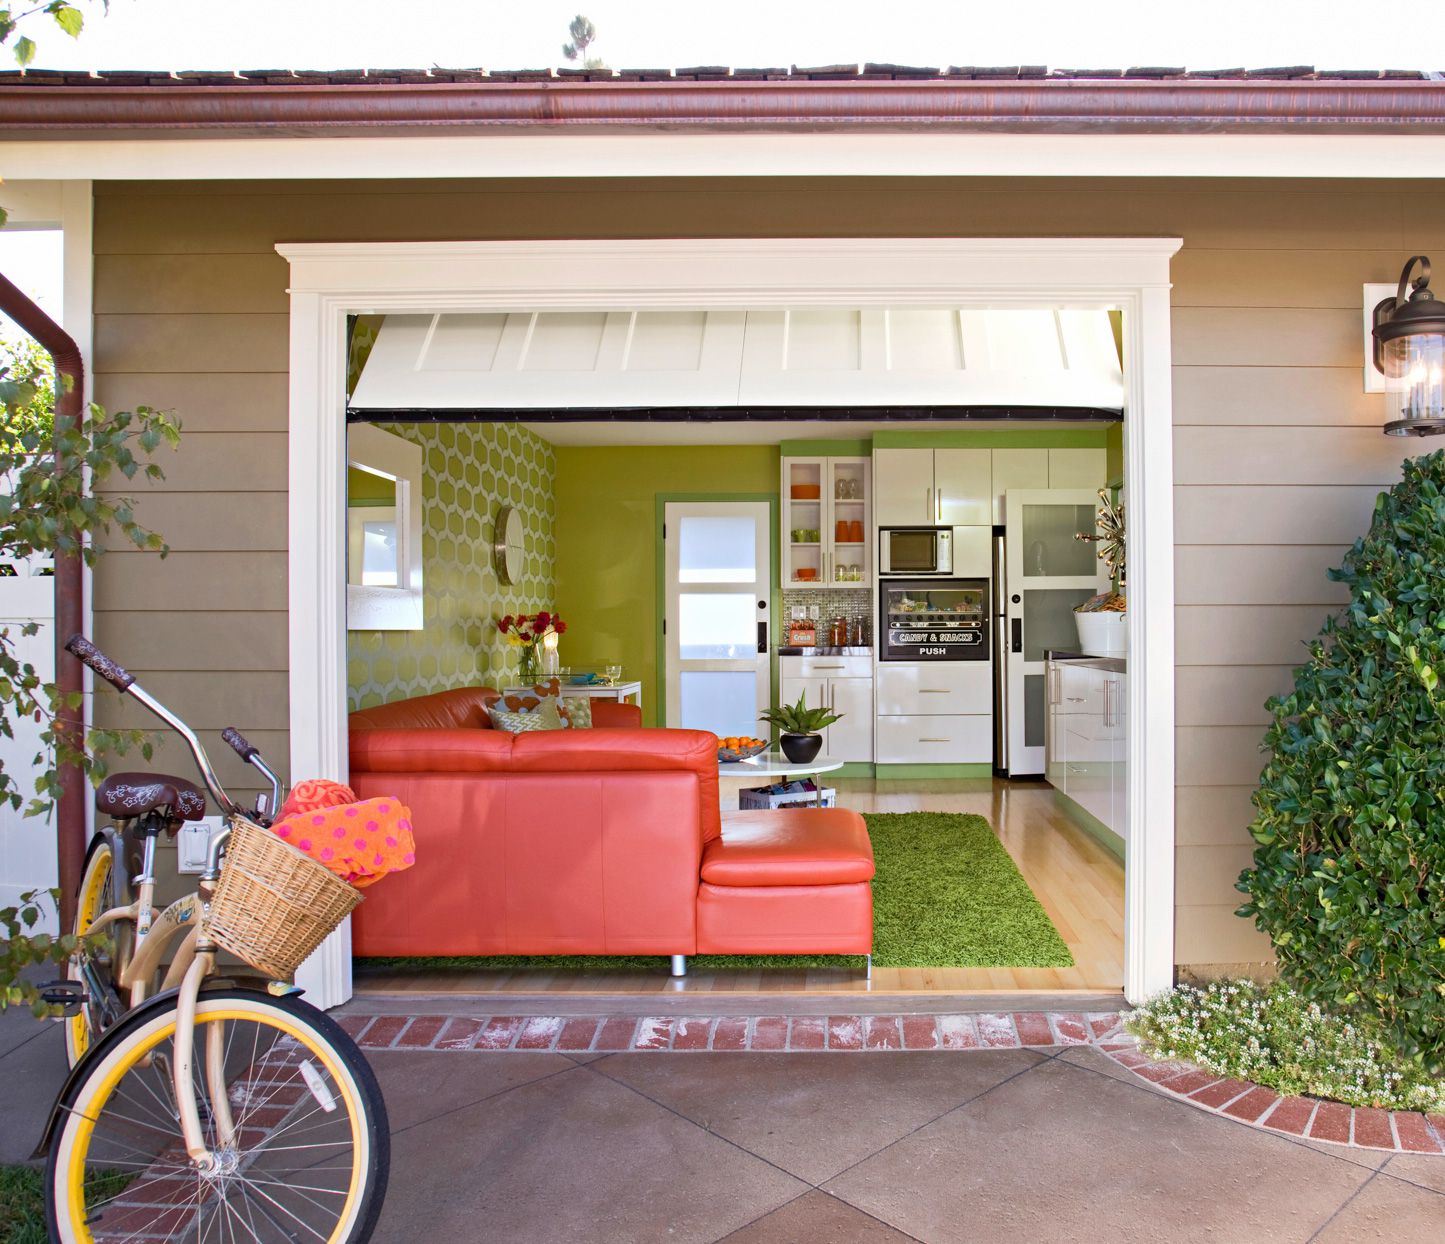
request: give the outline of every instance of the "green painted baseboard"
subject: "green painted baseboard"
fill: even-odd
[[[1055,790],[1055,801],[1058,807],[1078,826],[1096,840],[1122,862],[1125,862],[1125,843],[1120,835],[1100,821],[1074,800],[1062,792]]]
[[[919,763],[915,764],[879,764],[874,766],[874,777],[878,780],[976,779],[991,778],[993,770],[991,764],[936,764]]]

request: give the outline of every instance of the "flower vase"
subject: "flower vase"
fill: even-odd
[[[540,659],[540,669],[542,678],[546,679],[557,678],[560,674],[560,657],[555,643],[550,646],[544,643]]]
[[[535,645],[527,644],[521,648],[519,666],[519,681],[524,686],[531,686],[538,681],[539,671],[537,651]]]

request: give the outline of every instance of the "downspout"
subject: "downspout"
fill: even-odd
[[[54,591],[55,681],[62,702],[57,713],[57,731],[79,743],[84,740],[83,666],[62,647],[66,638],[83,630],[84,586],[81,555],[77,552],[55,556]],[[57,374],[55,424],[57,438],[69,426],[78,426],[82,417],[84,366],[79,347],[72,338],[21,290],[0,274],[0,311],[9,316],[18,326],[50,353]],[[61,929],[73,926],[75,900],[83,869],[86,833],[85,777],[79,764],[65,764],[59,768],[59,795],[56,826]],[[64,703],[73,695],[77,698],[76,708]]]

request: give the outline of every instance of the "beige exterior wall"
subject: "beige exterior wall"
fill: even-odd
[[[1397,479],[1400,459],[1418,447],[1382,437],[1383,403],[1361,392],[1360,284],[1395,279],[1405,255],[1445,249],[1440,183],[737,180],[733,181],[448,183],[98,184],[95,217],[97,394],[103,403],[173,406],[185,420],[184,440],[161,485],[141,488],[140,517],[166,534],[175,552],[165,562],[130,552],[106,559],[95,574],[98,638],[210,734],[233,721],[276,756],[286,755],[286,269],[273,244],[288,241],[692,236],[901,235],[1177,235],[1185,240],[1174,266],[1178,698],[1178,962],[1197,966],[1262,959],[1266,943],[1234,915],[1233,880],[1248,860],[1249,793],[1259,772],[1265,698],[1287,686],[1290,667],[1341,593],[1323,575],[1366,524],[1375,492]]]

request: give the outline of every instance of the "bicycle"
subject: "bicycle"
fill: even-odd
[[[44,1157],[47,1222],[54,1240],[92,1244],[140,1238],[269,1241],[323,1240],[335,1244],[363,1244],[375,1229],[389,1174],[389,1125],[376,1076],[353,1041],[329,1016],[301,1000],[285,980],[358,899],[352,888],[246,815],[222,788],[195,733],[81,635],[65,646],[116,689],[133,695],[181,735],[226,823],[211,839],[197,891],[154,915],[151,906],[155,840],[166,827],[200,815],[205,801],[198,788],[172,778],[155,779],[123,805],[125,830],[99,836],[111,858],[87,867],[80,898],[91,905],[87,929],[130,931],[131,943],[104,964],[79,962],[63,990],[78,1013],[64,1021],[85,1046],[57,1098],[35,1156]],[[126,842],[138,840],[142,862],[130,902],[96,911],[122,885]],[[219,977],[215,958],[223,948],[272,978],[263,985]],[[227,741],[251,764],[260,757],[234,729]],[[176,952],[157,993],[150,993],[167,947]],[[280,782],[260,763],[279,803]]]

